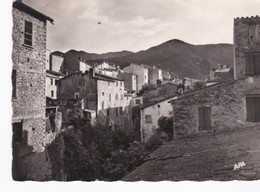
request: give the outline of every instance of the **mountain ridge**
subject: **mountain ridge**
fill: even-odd
[[[74,65],[78,61],[79,57],[85,60],[90,63],[102,62],[104,61],[118,65],[122,68],[131,64],[132,63],[140,64],[144,64],[150,66],[156,66],[161,69],[171,71],[175,73],[179,74],[180,77],[188,77],[198,79],[206,79],[209,75],[209,71],[212,66],[216,68],[218,64],[225,65],[232,68],[233,62],[233,45],[226,43],[213,44],[197,45],[190,44],[178,39],[172,39],[161,44],[151,47],[146,50],[143,50],[136,52],[127,51],[125,50],[117,52],[111,52],[99,54],[93,53],[89,53],[82,51],[70,50],[64,53],[64,56],[66,65]]]

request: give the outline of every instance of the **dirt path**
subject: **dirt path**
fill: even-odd
[[[124,178],[125,181],[137,181],[142,180],[151,181],[174,180],[174,181],[187,180],[194,180],[198,181],[209,180],[253,180],[260,179],[260,127],[255,127],[253,128],[246,128],[230,132],[216,133],[190,138],[178,139],[165,144],[149,156],[146,162]],[[234,170],[235,163],[237,165],[238,169]]]

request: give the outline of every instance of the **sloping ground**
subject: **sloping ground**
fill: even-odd
[[[171,142],[167,143],[151,154],[147,161],[123,179],[126,181],[138,181],[142,180],[149,181],[155,181],[170,180],[174,181],[189,180],[201,181],[206,180],[253,180],[260,179],[260,126],[250,128],[246,127],[242,129],[234,131],[218,133],[211,133],[207,135],[178,139]],[[242,162],[246,165],[238,169],[234,170],[234,165],[239,163]]]

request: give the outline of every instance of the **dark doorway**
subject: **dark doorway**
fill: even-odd
[[[211,107],[207,106],[203,106],[198,108],[199,114],[199,130],[200,130],[204,131],[202,130],[208,131],[212,129],[211,122]]]
[[[18,143],[22,144],[23,136],[22,126],[22,122],[17,122],[19,123],[14,123],[12,124],[13,136],[12,140],[13,144]]]

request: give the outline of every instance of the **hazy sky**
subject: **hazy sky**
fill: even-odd
[[[233,39],[233,18],[238,17],[260,15],[260,0],[23,0],[23,2],[44,13],[54,19],[54,25],[49,24],[48,29],[47,48],[52,51],[56,50],[67,51],[70,49],[83,50],[87,52],[92,52],[101,53],[113,51],[129,50],[135,52],[141,50],[146,49],[172,39],[180,39],[186,42],[194,44],[225,43],[232,43]]]

